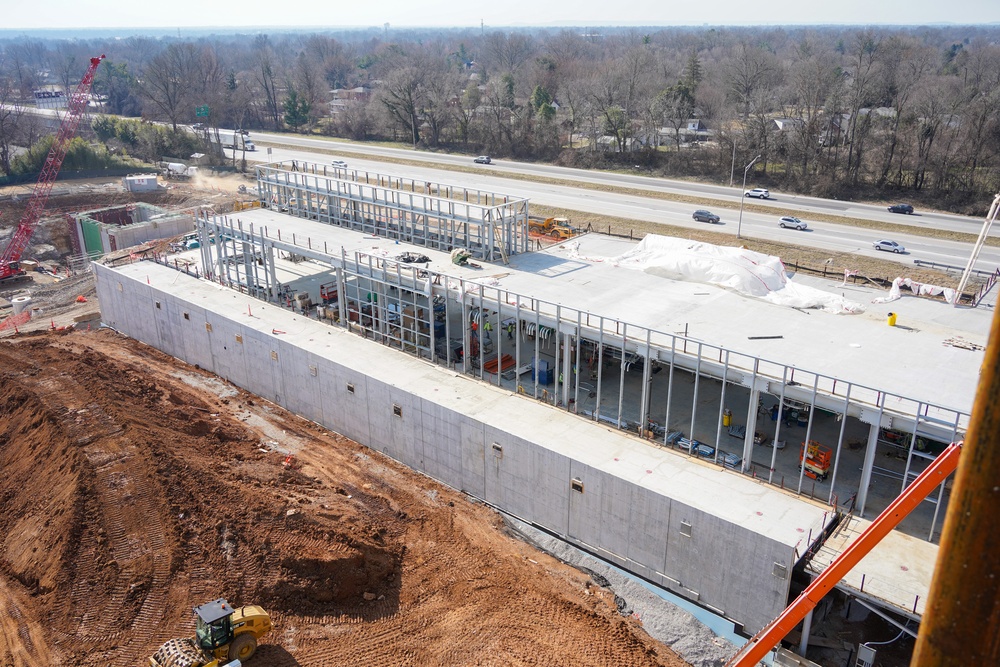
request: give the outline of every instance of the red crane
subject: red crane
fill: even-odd
[[[0,257],[0,282],[25,275],[19,264],[22,255],[41,217],[53,185],[65,157],[69,142],[75,135],[80,120],[87,107],[89,94],[97,69],[105,55],[90,59],[90,65],[79,85],[69,100],[68,111],[51,146],[26,209],[13,236]]]

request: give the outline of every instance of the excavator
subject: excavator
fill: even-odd
[[[172,639],[163,644],[149,659],[150,667],[239,667],[255,653],[258,640],[272,628],[270,616],[262,607],[251,605],[234,608],[223,597],[194,608],[196,619],[195,637]]]

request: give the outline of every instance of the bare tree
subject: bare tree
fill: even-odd
[[[278,74],[275,70],[276,60],[266,35],[260,35],[255,40],[253,47],[253,79],[256,85],[256,90],[259,95],[258,99],[263,108],[263,115],[273,129],[281,129],[281,107],[279,99],[279,90],[276,82]]]
[[[420,140],[420,112],[425,102],[424,98],[425,92],[423,88],[425,73],[420,67],[413,64],[409,64],[401,68],[394,70],[385,81],[380,93],[380,100],[393,118],[403,127],[408,129],[413,146],[417,145]]]
[[[10,80],[6,78],[0,78],[0,170],[5,174],[9,174],[13,148],[20,143],[22,132],[22,119],[24,115],[24,110]]]
[[[156,117],[167,120],[176,132],[178,123],[193,115],[193,106],[191,93],[196,82],[200,56],[199,50],[191,43],[171,44],[151,60],[139,85],[145,98],[156,112]]]
[[[726,64],[724,71],[725,82],[728,92],[739,108],[744,119],[749,117],[753,109],[753,102],[760,99],[760,89],[772,84],[777,69],[772,55],[760,47],[753,47],[743,41],[736,48]]]
[[[488,71],[493,71],[499,74],[517,72],[530,57],[533,51],[533,44],[531,38],[526,34],[519,32],[504,33],[500,32],[494,32],[487,35],[483,43],[481,60]]]

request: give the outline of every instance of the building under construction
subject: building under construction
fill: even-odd
[[[781,301],[770,286],[761,294],[691,273],[708,251],[685,242],[631,241],[591,233],[538,251],[528,232],[528,200],[464,187],[298,163],[258,166],[257,195],[265,208],[197,219],[200,247],[184,257],[95,267],[105,323],[293,411],[590,551],[753,632],[779,614],[801,583],[818,571],[967,427],[990,314],[918,298],[872,305],[873,289],[797,275],[793,281],[815,301]],[[949,489],[948,481],[838,587],[872,610],[903,625],[921,619]],[[721,263],[750,283],[784,279],[784,266],[765,276],[759,259],[732,248]]]

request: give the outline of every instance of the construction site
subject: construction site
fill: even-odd
[[[349,665],[592,665],[907,664],[927,606],[959,449],[970,428],[993,312],[915,296],[889,303],[880,287],[789,272],[777,257],[682,238],[648,235],[640,241],[570,229],[565,222],[532,220],[528,200],[519,195],[300,162],[261,164],[239,205],[159,211],[145,205],[85,207],[70,232],[86,266],[61,286],[12,297],[2,355],[0,610],[0,654],[9,665],[200,665]],[[27,277],[17,266],[33,230],[21,224],[5,250],[6,280]],[[752,636],[761,654],[731,660],[743,638]],[[804,606],[798,595],[818,585],[834,593]],[[200,657],[181,663],[179,638],[188,635]]]

